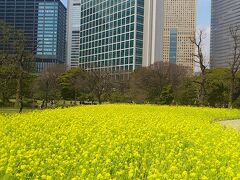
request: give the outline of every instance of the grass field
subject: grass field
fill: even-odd
[[[18,113],[19,111],[19,109],[15,108],[0,108],[0,114],[9,114]],[[24,108],[23,111],[23,113],[28,112],[30,112],[34,110],[32,109],[28,109]]]
[[[50,110],[4,116],[0,116],[0,179],[115,179],[219,179],[240,179],[240,134],[232,129],[224,128],[213,120],[234,119],[240,117],[240,110],[235,110],[200,108],[141,105],[103,105],[101,106],[86,106],[63,109]]]

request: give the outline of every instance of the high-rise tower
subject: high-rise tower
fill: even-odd
[[[66,29],[66,9],[60,0],[0,0],[0,19],[10,26],[16,31],[19,30],[23,32],[25,36],[26,42],[26,50],[32,50],[37,47],[35,54],[36,70],[37,72],[41,72],[45,68],[51,65],[56,64],[65,63]],[[0,45],[0,50],[2,50],[1,47]]]
[[[240,1],[238,0],[212,0],[212,8],[211,29],[211,37],[210,64],[212,68],[221,67],[229,67],[229,63],[232,57],[233,53],[232,54],[233,48],[233,40],[231,37],[230,31],[230,27],[233,26],[240,25]]]
[[[194,50],[194,46],[189,39],[195,36],[196,20],[196,0],[115,0],[69,0],[68,27],[68,67],[74,67],[79,66],[84,69],[90,70],[95,69],[110,69],[113,71],[132,71],[141,66],[149,66],[159,61],[185,66],[193,71],[194,67],[193,58]],[[79,63],[77,60],[79,55]]]
[[[148,0],[150,1],[145,1],[144,8],[145,13],[144,20],[144,24],[143,53],[143,64],[141,64],[145,67],[149,66],[154,63],[162,61],[163,57],[162,48],[163,50],[163,29],[164,23],[163,25],[164,13],[164,4],[163,0]]]
[[[131,71],[142,65],[143,33],[144,9],[144,0],[129,0],[125,1],[121,0],[81,0],[80,31],[80,59],[79,64],[81,68],[89,70],[100,69],[107,69],[113,71]]]
[[[68,0],[68,6],[67,25],[67,66],[70,68],[77,67],[79,66],[80,52],[80,26],[81,4],[81,0]]]
[[[190,42],[190,38],[192,38],[195,36],[196,26],[196,0],[150,0],[145,2],[145,7],[144,40],[144,54],[143,65],[148,66],[153,63],[161,61],[184,66],[193,71],[194,69],[193,57],[194,51],[194,45]]]

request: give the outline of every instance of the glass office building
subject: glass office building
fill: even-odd
[[[45,68],[52,64],[65,63],[66,29],[66,9],[60,0],[0,0],[0,20],[2,20],[11,26],[15,30],[19,30],[23,31],[25,36],[27,45],[26,49],[30,51],[36,49],[35,55],[36,65],[36,71],[41,72]]]
[[[210,64],[211,68],[216,68],[229,67],[231,60],[233,56],[233,43],[234,43],[230,33],[230,27],[233,26],[240,25],[240,1],[238,0],[212,0],[212,8],[211,29],[211,38],[210,59]]]
[[[100,69],[107,69],[113,71],[132,71],[141,65],[142,67],[143,41],[144,6],[144,0],[81,0],[80,33],[80,59],[79,64],[81,68],[89,70]]]

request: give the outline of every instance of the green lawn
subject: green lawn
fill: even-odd
[[[4,108],[6,107],[2,108],[1,106],[0,110],[0,114],[9,114],[18,113],[19,111],[19,109],[15,108]],[[32,111],[35,109],[29,109],[25,108],[24,110],[23,108],[23,113]]]

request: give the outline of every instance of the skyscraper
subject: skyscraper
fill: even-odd
[[[194,45],[190,42],[190,38],[192,38],[195,36],[196,24],[196,0],[150,0],[145,2],[145,18],[144,29],[145,27],[144,36],[144,59],[143,65],[148,66],[153,63],[161,61],[184,66],[193,71],[194,69],[193,57],[194,51]]]
[[[79,23],[80,21],[80,44],[79,53],[80,51],[79,65],[81,68],[90,70],[95,69],[106,69],[114,71],[131,71],[142,65],[143,32],[144,10],[144,0],[129,0],[125,1],[119,0],[82,0],[80,5],[81,13]],[[69,43],[70,50],[68,57],[72,63],[68,63],[75,66],[75,58],[69,57],[75,49],[73,49],[73,45],[70,45],[73,41],[72,39]],[[69,38],[71,38],[71,25],[76,23],[69,23],[68,34]],[[70,14],[69,19],[75,16]],[[72,5],[76,3],[72,1]]]
[[[95,69],[110,69],[114,71],[132,71],[141,66],[148,66],[157,62],[169,62],[174,64],[186,66],[193,71],[194,67],[193,59],[194,49],[194,45],[190,42],[190,38],[195,36],[196,18],[196,0],[124,0],[81,0],[69,0],[69,6],[68,45],[68,65],[72,67],[77,66],[77,59],[79,55],[79,67],[90,70]],[[80,37],[78,32],[80,28]],[[80,53],[78,55],[77,48]]]
[[[80,23],[81,7],[80,0],[68,0],[68,6],[67,25],[67,66],[71,68],[73,67],[77,67],[79,66],[80,54]]]
[[[163,25],[164,11],[164,1],[162,0],[148,0],[150,1],[145,1],[144,8],[145,13],[144,14],[144,24],[143,53],[143,64],[141,64],[145,67],[149,66],[157,62],[161,62],[163,59],[162,53],[163,45],[163,29],[164,23]]]
[[[27,45],[26,49],[31,50],[37,47],[35,54],[36,66],[36,71],[40,72],[46,67],[53,64],[60,63],[65,63],[66,29],[66,9],[60,0],[0,0],[0,20],[4,21],[9,25],[15,30],[21,30],[24,34],[26,39]]]
[[[230,29],[231,26],[240,25],[240,1],[238,0],[212,0],[212,9],[211,30],[211,40],[210,61],[210,65],[212,68],[219,67],[229,67],[229,62],[232,56],[233,44],[233,39],[231,38]]]

